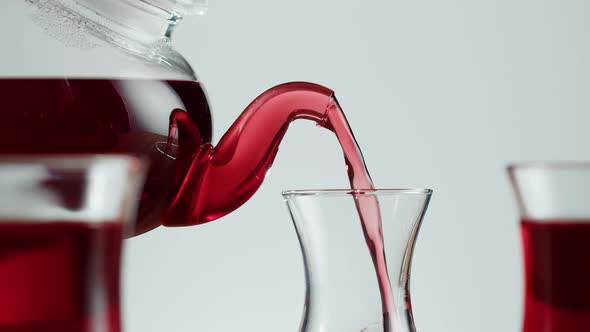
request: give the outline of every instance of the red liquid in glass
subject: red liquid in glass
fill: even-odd
[[[524,332],[585,332],[590,331],[590,220],[562,220],[538,221],[524,219],[521,224],[525,269],[525,297]]]
[[[176,172],[175,160],[163,153],[168,139],[169,114],[175,109],[184,110],[199,132],[202,142],[211,141],[211,117],[206,97],[199,83],[191,81],[170,81],[131,79],[116,80],[102,79],[64,79],[0,79],[0,154],[14,153],[40,154],[63,153],[131,153],[149,158],[151,165],[142,196],[136,233],[141,233],[157,226],[168,201],[179,184],[172,182]],[[181,141],[178,147],[168,152],[176,157],[190,156],[194,147],[184,146]]]
[[[121,331],[120,324],[119,282],[120,276],[120,260],[122,229],[121,224],[112,222],[91,224],[74,222],[28,223],[13,223],[4,220],[0,225],[0,331],[21,332],[85,332],[98,331],[117,332]]]

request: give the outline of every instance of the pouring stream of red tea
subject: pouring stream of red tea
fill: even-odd
[[[387,269],[387,263],[384,248],[382,222],[379,204],[377,197],[369,194],[354,196],[356,205],[366,242],[376,270],[383,308],[383,326],[384,332],[394,332],[392,321],[394,306],[391,286]],[[351,188],[362,193],[363,190],[373,190],[374,186],[366,165],[361,151],[344,114],[336,101],[328,112],[328,128],[334,132],[343,150]]]

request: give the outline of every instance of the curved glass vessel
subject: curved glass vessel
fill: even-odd
[[[415,331],[411,308],[410,293],[410,270],[413,251],[424,214],[427,208],[432,191],[427,189],[372,189],[368,190],[353,190],[287,191],[283,194],[296,229],[305,267],[306,293],[303,317],[300,328],[300,332],[375,332],[379,331],[398,332]],[[378,273],[367,245],[374,245],[364,236],[356,201],[376,198],[380,210],[384,249],[387,265],[385,272],[389,274],[391,293],[384,293],[378,282]],[[392,299],[394,312],[384,312],[386,299]]]

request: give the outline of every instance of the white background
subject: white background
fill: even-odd
[[[590,5],[587,1],[555,0],[348,1],[326,0],[279,1],[273,0],[228,1],[211,0],[207,16],[186,18],[174,37],[177,48],[187,57],[206,86],[214,113],[215,139],[219,139],[243,108],[262,91],[284,81],[309,80],[334,89],[360,144],[376,185],[383,187],[429,187],[435,190],[417,245],[412,274],[413,305],[417,328],[420,332],[518,332],[522,305],[522,277],[517,216],[504,168],[508,162],[518,160],[589,159],[590,81]],[[304,286],[302,265],[298,244],[280,192],[289,188],[341,188],[347,185],[341,153],[334,137],[306,122],[292,125],[269,176],[257,195],[236,212],[216,222],[190,229],[161,229],[129,241],[125,285],[127,327],[130,332],[163,331],[296,331],[301,314]]]
[[[419,332],[518,332],[522,302],[522,278],[517,217],[504,169],[508,162],[518,160],[588,160],[588,139],[590,62],[590,3],[583,0],[466,0],[368,1],[307,0],[291,1],[263,0],[211,0],[207,16],[186,18],[175,33],[174,44],[186,56],[207,88],[214,114],[215,141],[219,139],[245,106],[267,88],[286,81],[308,80],[334,89],[360,144],[377,187],[429,187],[435,192],[419,238],[413,264],[412,294],[416,324]],[[242,331],[267,332],[296,331],[301,316],[304,287],[303,268],[296,236],[280,194],[283,189],[312,188],[345,188],[347,184],[342,156],[333,136],[309,123],[302,122],[292,125],[273,168],[259,192],[239,210],[221,220],[193,228],[156,230],[127,242],[123,296],[126,332]],[[18,29],[4,27],[5,32],[18,36]]]

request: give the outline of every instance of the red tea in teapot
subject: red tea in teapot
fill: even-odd
[[[138,152],[141,147],[125,146],[130,137],[140,136],[147,142],[155,139],[166,141],[168,118],[169,112],[162,112],[163,109],[171,110],[177,108],[184,109],[197,125],[202,138],[208,142],[211,138],[211,117],[205,95],[199,83],[188,81],[170,81],[131,79],[120,80],[94,79],[0,79],[0,108],[2,109],[1,134],[4,139],[0,141],[1,152],[16,153],[62,153],[109,152],[129,149]]]
[[[149,157],[151,166],[141,199],[140,220],[152,220],[160,218],[166,200],[172,195],[170,181],[175,171],[174,167],[176,150],[163,153],[166,146],[170,110],[183,109],[196,125],[202,140],[206,142],[211,140],[211,116],[205,94],[199,83],[191,81],[171,81],[132,79],[119,80],[97,79],[64,79],[0,79],[0,153],[18,154],[87,153],[130,153]],[[153,224],[145,225],[139,221],[136,234],[154,228]]]

